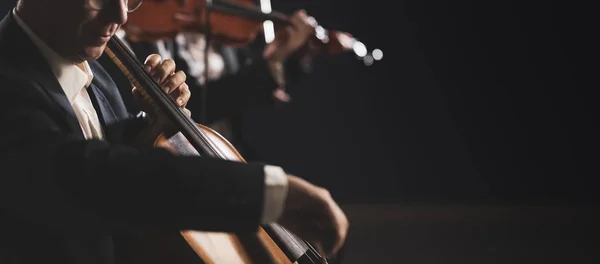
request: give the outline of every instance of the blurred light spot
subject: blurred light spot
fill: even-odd
[[[271,4],[270,0],[261,0],[260,3],[260,7],[262,12],[265,13],[270,13],[272,11]]]
[[[270,43],[275,39],[274,26],[273,22],[269,20],[267,20],[263,22],[263,28],[265,40],[266,43]]]
[[[357,42],[354,43],[353,48],[353,49],[357,56],[362,57],[363,57],[367,54],[367,50],[365,46],[362,42],[357,41]]]
[[[317,38],[324,41],[327,40],[327,34],[326,30],[322,27],[321,26],[317,26],[315,29],[316,35]]]
[[[267,20],[263,22],[263,29],[265,41],[266,43],[270,43],[273,41],[275,37],[273,21]],[[260,7],[262,12],[265,13],[271,13],[272,9],[270,0],[260,0]]]
[[[381,60],[383,56],[383,54],[382,50],[378,49],[374,49],[372,52],[372,57],[373,55],[374,60]]]
[[[315,18],[311,16],[310,15],[307,19],[307,24],[308,22],[311,26],[316,27],[318,26],[318,24]]]
[[[370,55],[366,55],[365,57],[364,55],[363,61],[366,66],[370,66],[372,65],[374,61],[372,56]]]

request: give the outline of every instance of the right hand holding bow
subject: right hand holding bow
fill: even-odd
[[[346,238],[349,226],[348,220],[343,212],[333,199],[330,194],[326,189],[316,186],[300,178],[293,176],[288,176],[288,194],[283,213],[278,222],[284,227],[301,238],[311,243],[325,256],[331,256],[336,254],[343,245]]]

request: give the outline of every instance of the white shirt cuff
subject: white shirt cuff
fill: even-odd
[[[269,165],[264,165],[265,179],[265,186],[263,212],[261,223],[266,224],[276,221],[282,214],[287,196],[288,184],[287,175],[281,167]]]

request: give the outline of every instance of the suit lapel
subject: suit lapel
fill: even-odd
[[[109,125],[117,122],[118,118],[109,102],[100,88],[93,81],[88,90],[91,98],[91,100],[97,113],[102,126],[105,133],[105,137],[109,140],[113,139],[118,136],[113,134],[114,130],[106,129]]]
[[[40,86],[44,88],[44,89],[52,100],[59,106],[59,111],[66,117],[65,119],[69,127],[72,131],[76,133],[82,138],[84,138],[84,136],[77,118],[71,105],[58,81],[51,71],[48,72],[44,71],[35,70],[30,72],[30,76],[34,78]]]
[[[55,105],[56,113],[70,130],[79,137],[84,138],[83,132],[82,132],[76,116],[63,90],[51,69],[48,63],[35,45],[17,24],[11,13],[2,21],[1,26],[6,29],[2,38],[11,39],[7,42],[10,50],[29,50],[33,52],[21,53],[17,52],[13,53],[15,66],[21,68],[25,75],[33,80]]]

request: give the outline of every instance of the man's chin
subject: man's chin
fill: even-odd
[[[99,58],[103,53],[106,47],[106,44],[104,44],[100,46],[88,47],[84,48],[83,52],[80,54],[80,58],[84,60],[95,60]]]

